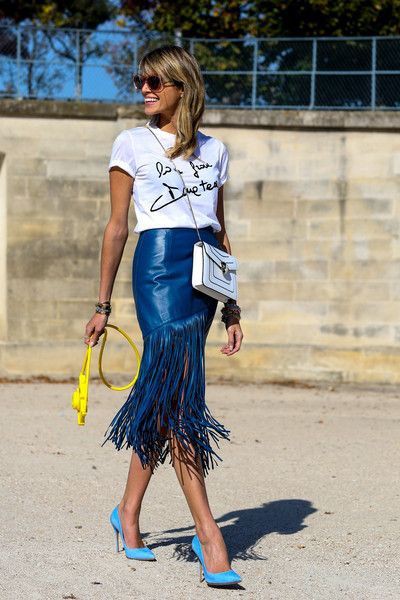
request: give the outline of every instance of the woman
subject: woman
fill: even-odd
[[[85,343],[94,346],[103,332],[111,309],[111,292],[128,234],[128,208],[133,193],[137,224],[134,230],[139,236],[133,259],[132,285],[136,311],[143,338],[143,353],[139,376],[127,399],[110,424],[107,438],[119,449],[123,446],[133,449],[126,487],[122,500],[111,513],[110,520],[117,536],[121,535],[126,556],[143,560],[155,560],[155,555],[142,541],[139,526],[139,517],[142,500],[154,469],[169,455],[193,517],[196,531],[191,544],[209,585],[228,585],[241,581],[240,576],[231,569],[224,540],[209,507],[204,478],[219,458],[210,442],[229,438],[229,432],[211,414],[205,403],[204,354],[205,341],[216,311],[218,301],[192,287],[191,280],[193,245],[199,238],[187,198],[189,193],[201,239],[230,253],[231,249],[224,223],[223,185],[227,177],[228,154],[224,143],[197,130],[204,111],[205,89],[198,63],[192,55],[180,47],[167,45],[156,49],[144,56],[134,79],[136,88],[141,90],[148,122],[145,126],[122,131],[114,141],[109,167],[110,177],[111,215],[103,237],[99,299],[95,313],[86,326]],[[229,357],[239,351],[243,336],[239,322],[241,309],[234,303],[228,302],[222,311],[229,340],[220,350]]]

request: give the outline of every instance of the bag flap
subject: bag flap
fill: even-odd
[[[210,259],[217,263],[222,270],[222,263],[224,263],[228,266],[229,270],[236,270],[238,266],[238,262],[236,258],[228,253],[217,248],[203,241],[203,246],[206,253]]]

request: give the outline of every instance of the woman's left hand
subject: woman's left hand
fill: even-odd
[[[229,356],[239,351],[243,337],[243,333],[238,319],[232,316],[228,320],[226,324],[226,328],[228,335],[228,340],[227,344],[221,347],[221,352]]]

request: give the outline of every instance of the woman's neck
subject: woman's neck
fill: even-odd
[[[159,129],[168,133],[171,133],[176,134],[177,131],[175,123],[173,119],[174,118],[169,118],[161,114],[158,114],[157,117],[156,124]]]

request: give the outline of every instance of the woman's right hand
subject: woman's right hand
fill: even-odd
[[[104,332],[108,319],[108,315],[99,313],[95,313],[87,324],[85,330],[84,343],[89,346],[93,347],[97,344],[100,337]]]

